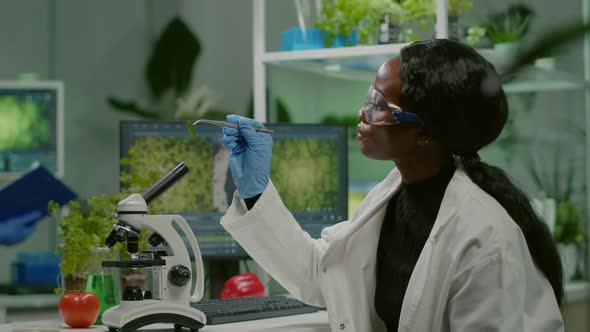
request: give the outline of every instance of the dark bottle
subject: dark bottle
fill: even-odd
[[[400,26],[398,23],[394,23],[390,21],[390,17],[387,13],[386,15],[384,15],[379,24],[378,39],[378,43],[381,44],[397,43],[400,42]]]

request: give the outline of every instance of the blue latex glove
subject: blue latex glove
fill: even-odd
[[[230,167],[234,181],[242,198],[251,198],[263,192],[268,184],[270,172],[270,164],[272,152],[273,141],[271,135],[267,133],[256,132],[254,128],[264,126],[259,122],[251,119],[236,115],[228,115],[225,119],[229,122],[238,124],[238,129],[227,127],[223,127],[223,141],[225,146],[231,151],[230,162]]]
[[[36,221],[43,215],[41,211],[35,210],[30,212],[3,220],[0,220],[0,244],[7,245],[13,245],[23,241],[36,229]]]

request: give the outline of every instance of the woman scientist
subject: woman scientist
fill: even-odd
[[[230,166],[238,191],[230,208],[222,220],[223,226],[261,266],[292,294],[306,303],[327,308],[332,331],[508,331],[564,331],[560,309],[563,293],[560,259],[550,232],[533,210],[525,194],[514,186],[502,171],[481,161],[477,151],[496,140],[508,118],[507,101],[494,67],[471,48],[448,39],[414,43],[402,49],[400,56],[386,62],[379,69],[364,106],[359,112],[358,138],[363,153],[369,158],[394,161],[396,168],[367,195],[350,220],[325,228],[320,239],[313,239],[303,231],[283,204],[268,175],[273,141],[270,135],[253,131],[261,123],[231,114],[227,120],[238,124],[240,130],[224,127],[224,142],[231,151]]]

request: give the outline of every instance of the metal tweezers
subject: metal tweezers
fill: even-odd
[[[193,123],[193,127],[199,123],[206,123],[219,126],[224,128],[224,126],[238,129],[238,124],[234,123],[229,123],[231,122],[212,120],[201,119],[196,121]],[[273,130],[265,128],[256,128],[254,129],[258,132],[269,133],[269,134],[274,132]]]

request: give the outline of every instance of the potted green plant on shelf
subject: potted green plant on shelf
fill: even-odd
[[[401,36],[400,38],[402,42],[414,42],[423,39],[423,31],[429,29],[433,22],[434,8],[431,0],[399,0],[398,2],[402,9],[404,16],[401,22]]]
[[[465,39],[465,42],[469,45],[473,47],[475,47],[486,34],[486,28],[481,26],[470,26],[467,30],[467,35]]]
[[[509,56],[513,56],[518,48],[518,44],[525,36],[528,33],[534,13],[532,9],[525,5],[521,4],[515,4],[510,6],[504,11],[493,14],[488,17],[488,22],[486,25],[486,32],[487,36],[493,43],[495,49]]]
[[[414,22],[418,23],[421,27],[425,28],[433,23],[432,21],[435,11],[435,3],[431,0],[404,0],[399,2],[405,14],[404,22]]]
[[[437,0],[398,0],[405,14],[404,22],[410,23],[417,23],[424,30],[432,27],[436,12]],[[459,22],[460,17],[464,15],[472,9],[473,5],[471,0],[447,0],[448,31],[450,39],[463,40],[465,35],[464,30],[460,25]],[[406,34],[408,33],[408,29],[413,32],[412,28],[406,29]]]
[[[396,2],[389,0],[336,0],[331,2],[325,2],[320,13],[316,18],[315,23],[315,27],[323,31],[327,35],[324,41],[325,47],[338,46],[351,46],[356,44],[355,36],[358,32],[358,42],[365,44],[369,44],[375,42],[380,20],[387,14],[389,17],[389,22],[399,22],[403,16],[403,11],[401,6]]]
[[[448,0],[447,4],[448,24],[448,33],[450,39],[463,40],[465,36],[464,29],[460,26],[459,21],[460,17],[464,15],[471,10],[473,5],[471,0]],[[433,1],[436,2],[436,0]]]

